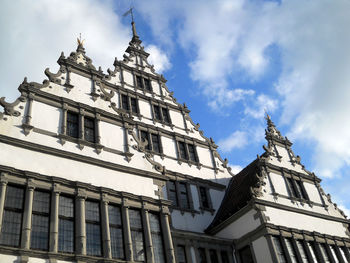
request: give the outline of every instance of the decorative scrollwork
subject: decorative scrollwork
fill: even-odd
[[[0,100],[0,104],[4,109],[4,114],[6,115],[13,116],[17,117],[21,115],[19,111],[15,110],[15,108],[19,103],[24,102],[26,101],[26,97],[23,95],[20,96],[20,97],[16,99],[13,103],[9,103],[5,101],[5,97],[1,97]]]
[[[100,97],[105,100],[108,101],[109,101],[114,97],[115,93],[113,90],[110,90],[110,92],[107,92],[104,85],[101,81],[96,81],[96,85],[99,86],[102,93],[101,95],[100,93]]]
[[[64,73],[66,73],[66,70],[64,66],[62,64],[61,66],[57,73],[55,74],[50,72],[49,68],[46,68],[44,72],[47,77],[48,77],[51,82],[61,85],[61,79],[59,77]]]

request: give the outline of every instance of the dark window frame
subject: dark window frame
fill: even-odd
[[[200,209],[206,210],[210,210],[210,211],[214,210],[212,204],[210,193],[210,189],[207,187],[202,185],[198,185],[198,189],[197,187],[198,192],[200,205]]]
[[[135,74],[135,86],[136,88],[144,90],[149,92],[153,92],[152,81],[152,79],[141,75]]]
[[[286,186],[289,199],[290,198],[298,199],[302,200],[309,201],[309,197],[308,196],[305,188],[303,184],[303,181],[299,178],[297,179],[292,176],[286,176],[285,179]]]
[[[148,144],[147,145],[145,148],[145,150],[149,151],[155,154],[158,154],[163,155],[163,149],[162,145],[161,136],[159,132],[152,131],[145,129],[139,128],[139,139],[142,140],[143,138],[147,139]],[[154,145],[158,145],[157,147]],[[155,139],[156,137],[157,139],[157,140]]]
[[[169,180],[167,183],[167,190],[168,200],[172,201],[176,200],[176,204],[174,203],[173,202],[172,207],[178,209],[186,211],[192,211],[194,210],[193,205],[191,187],[189,183],[184,181],[183,182],[174,180]],[[182,201],[181,195],[186,196],[186,206]],[[181,190],[181,186],[182,184],[186,192],[182,191]],[[170,199],[170,194],[173,193],[172,196],[176,198],[175,200],[174,198]],[[171,189],[170,185],[173,185],[174,187],[175,188]]]
[[[151,103],[152,109],[153,120],[159,122],[163,123],[161,124],[172,125],[169,109],[167,106],[162,105],[159,103]]]
[[[58,219],[58,234],[57,238],[58,248],[58,252],[65,253],[75,253],[75,234],[76,234],[75,217],[76,213],[75,208],[76,210],[75,203],[75,198],[72,196],[61,194],[59,197],[59,201],[58,208],[59,206]],[[62,249],[60,249],[60,232],[61,234],[60,227],[60,220],[68,221],[72,223],[73,227],[73,236],[72,249],[71,251]],[[73,208],[73,214],[72,216],[68,216],[60,214],[61,201],[61,197],[64,198],[70,199],[74,202],[72,202]]]
[[[121,207],[118,205],[117,205],[110,203],[109,205],[108,203],[108,208],[109,222],[108,222],[110,230],[111,240],[111,248],[112,258],[117,259],[125,259],[125,255],[126,255],[125,251],[124,240],[123,225],[122,218],[122,214]],[[117,257],[113,256],[113,250],[112,241],[113,243],[112,234],[112,229],[116,229],[121,231],[122,251],[122,255],[121,257]],[[120,219],[120,224],[111,223],[110,208],[111,207],[117,208],[119,209]]]
[[[137,96],[134,96],[128,93],[120,92],[119,99],[119,108],[124,111],[131,113],[129,114],[140,115],[139,101]]]
[[[189,142],[186,140],[176,138],[177,152],[178,159],[181,161],[185,161],[191,163],[197,164],[199,163],[199,159],[197,151],[195,142]],[[189,148],[193,149],[193,153],[192,151],[190,152]],[[190,144],[190,148],[189,146]]]
[[[87,114],[83,113],[83,114],[78,111],[74,110],[67,110],[67,116],[65,126],[66,124],[66,132],[65,136],[72,138],[79,141],[80,140],[90,144],[96,144],[97,142],[97,138],[98,134],[97,133],[98,129],[97,127],[98,123],[95,114]],[[73,135],[69,130],[69,115],[78,117],[78,120],[76,124],[76,134]],[[92,130],[92,137],[88,138],[87,139],[88,136],[87,129]],[[85,121],[87,120],[91,123],[88,124],[92,124],[92,127],[88,127],[87,123],[89,123]]]
[[[130,222],[129,223],[130,227],[130,231],[132,239],[132,244],[133,242],[132,248],[134,251],[134,243],[136,247],[136,243],[134,239],[133,241],[133,237],[132,233],[135,232],[136,234],[136,232],[140,234],[141,232],[143,247],[143,260],[137,260],[135,253],[133,253],[133,261],[138,262],[146,262],[147,260],[146,245],[144,233],[144,223],[142,219],[142,211],[136,208],[131,208],[133,209],[129,209],[129,218]],[[130,221],[131,216],[130,215],[130,211],[136,211],[139,213],[141,225],[140,227],[136,227],[132,226],[131,219]]]
[[[85,221],[86,241],[86,254],[90,256],[102,257],[103,255],[103,250],[102,231],[102,222],[101,212],[100,201],[89,199],[85,201]],[[99,241],[100,239],[99,248],[99,254],[92,254],[94,253],[89,254],[88,241],[88,232],[87,227],[90,223],[90,225],[98,226],[99,228]],[[98,221],[90,219],[88,219],[86,215],[87,207],[87,203],[93,203],[97,204],[98,210]],[[93,246],[91,249],[94,250]]]

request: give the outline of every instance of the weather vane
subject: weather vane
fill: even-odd
[[[129,7],[131,8],[126,12],[123,14],[123,17],[125,17],[130,14],[131,14],[132,22],[134,22],[133,9],[133,7]]]

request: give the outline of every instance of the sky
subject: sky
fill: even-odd
[[[247,0],[180,0],[176,1],[162,0],[35,0],[1,0],[0,5],[0,96],[12,101],[19,96],[17,88],[26,75],[29,81],[41,82],[45,79],[44,70],[49,66],[51,73],[58,70],[57,60],[62,50],[67,55],[76,49],[76,39],[80,33],[85,41],[86,54],[91,57],[95,66],[101,66],[104,71],[113,67],[114,57],[121,59],[131,37],[130,18],[122,15],[133,5],[137,31],[157,71],[165,76],[169,88],[180,103],[185,103],[191,111],[191,116],[195,123],[199,123],[206,136],[212,137],[218,145],[221,156],[228,159],[233,171],[237,172],[263,153],[265,121],[264,116],[265,110],[269,113],[280,131],[294,143],[293,149],[307,169],[316,173],[322,180],[322,187],[332,195],[332,200],[350,216],[350,51],[350,0],[287,0],[279,1]]]

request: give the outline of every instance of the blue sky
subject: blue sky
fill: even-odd
[[[76,37],[82,32],[87,52],[96,66],[101,65],[104,71],[113,65],[114,57],[121,58],[131,37],[130,19],[121,16],[132,4],[135,8],[135,15],[137,31],[151,57],[152,62],[168,81],[167,85],[181,104],[185,102],[189,108],[194,122],[199,122],[207,137],[212,137],[219,145],[222,156],[228,159],[235,171],[248,164],[263,152],[265,121],[263,117],[266,108],[281,132],[294,142],[294,152],[302,157],[302,163],[324,180],[322,186],[349,215],[350,203],[349,193],[350,185],[349,165],[350,161],[350,54],[348,50],[350,43],[350,2],[346,0],[288,0],[282,1],[226,0],[206,1],[202,0],[178,1],[151,0],[147,1],[89,0],[60,0],[14,1],[6,0],[0,2],[0,33],[2,37],[0,44],[0,95],[12,100],[18,96],[17,87],[26,75],[30,81],[40,82],[45,78],[44,69],[49,66],[52,72],[58,69],[56,62],[62,50],[67,55],[76,48]]]

